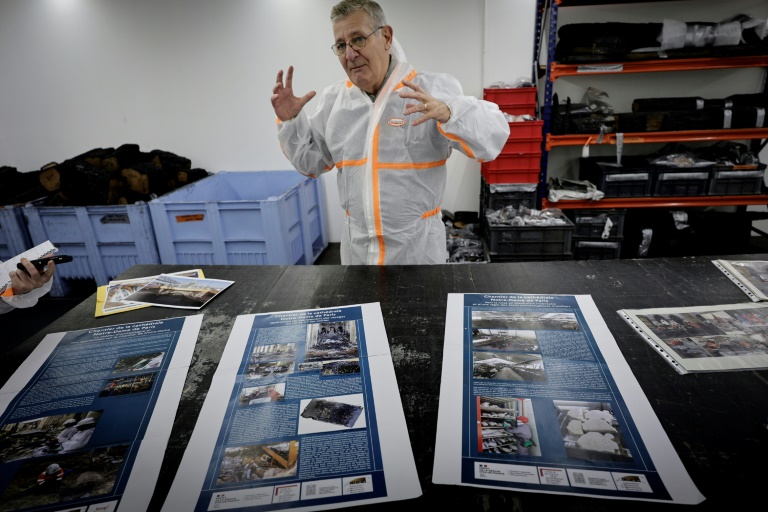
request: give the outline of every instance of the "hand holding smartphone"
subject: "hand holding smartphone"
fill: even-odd
[[[55,256],[47,257],[43,258],[30,260],[30,264],[31,262],[39,272],[46,266],[48,262],[53,262],[56,264],[64,263],[73,261],[73,257],[68,255],[57,255]],[[24,271],[29,275],[29,273],[24,265],[21,262],[17,263],[17,268]]]

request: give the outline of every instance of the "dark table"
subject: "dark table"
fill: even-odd
[[[768,254],[622,260],[597,260],[417,266],[202,266],[206,277],[236,281],[231,287],[199,311],[152,307],[95,319],[95,294],[24,342],[1,362],[0,380],[3,384],[46,334],[202,313],[204,318],[151,507],[154,511],[162,504],[186,446],[235,318],[242,314],[331,307],[374,302],[380,302],[423,495],[415,500],[348,509],[391,510],[402,505],[426,510],[503,511],[557,510],[612,511],[680,510],[686,506],[495,490],[432,484],[432,475],[448,293],[514,293],[591,295],[691,477],[707,500],[693,508],[699,511],[753,508],[763,501],[768,450],[768,370],[719,372],[680,375],[621,319],[615,310],[748,303],[750,299],[710,262],[713,258],[768,260]],[[118,276],[119,280],[188,269],[178,265],[137,265]]]

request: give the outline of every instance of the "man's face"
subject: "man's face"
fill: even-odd
[[[385,26],[367,38],[365,48],[358,51],[353,49],[347,44],[346,53],[338,57],[351,82],[363,90],[371,94],[376,93],[382,85],[389,66],[389,50],[392,40],[392,27]],[[364,10],[358,10],[347,17],[333,24],[335,43],[347,43],[357,36],[367,37],[377,27],[373,26],[370,16]]]

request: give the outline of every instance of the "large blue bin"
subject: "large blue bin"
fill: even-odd
[[[93,279],[97,286],[105,285],[125,270],[137,264],[155,264],[160,263],[148,205],[144,201],[128,205],[58,207],[54,206],[36,206],[30,203],[22,207],[33,246],[49,240],[59,249],[59,253],[73,256],[73,262],[57,265],[51,296],[66,296],[74,279]]]
[[[148,202],[160,257],[162,264],[210,265],[311,265],[328,245],[325,224],[324,199],[320,181],[291,171],[220,171]]]
[[[21,209],[23,205],[8,205],[6,206],[0,206],[0,261],[5,261],[16,256],[32,247],[31,241]]]

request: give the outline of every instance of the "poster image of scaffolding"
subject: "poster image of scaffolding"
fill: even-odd
[[[188,317],[114,325],[84,330],[49,334],[43,339],[0,390],[0,510],[48,511],[53,510],[82,511],[91,510],[131,512],[147,510],[155,487],[202,321],[202,314]]]
[[[335,308],[291,311],[239,316],[233,328],[178,471],[162,510],[317,510],[415,498],[421,493],[380,308],[378,303]]]
[[[687,473],[590,296],[586,295],[448,294],[445,339],[433,479],[435,483],[616,499],[695,504],[704,500]],[[444,377],[462,375],[461,379]]]

